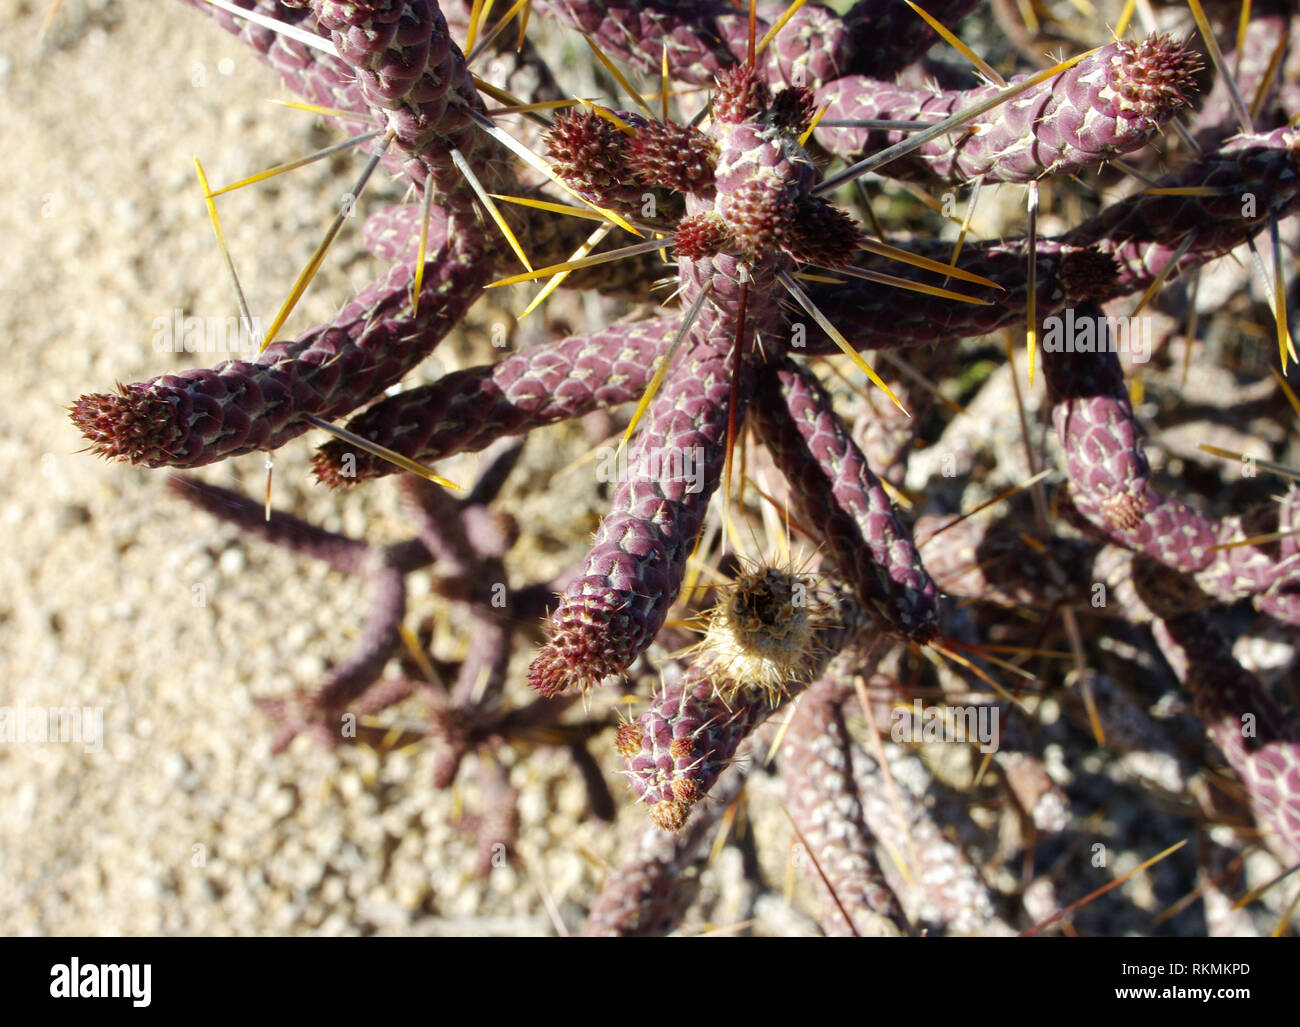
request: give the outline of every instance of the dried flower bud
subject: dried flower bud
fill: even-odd
[[[827,609],[813,580],[797,575],[787,568],[754,566],[737,577],[724,591],[711,613],[705,635],[698,648],[698,661],[717,668],[720,693],[726,698],[740,688],[752,686],[764,692],[773,703],[784,695],[790,682],[808,680],[810,672],[819,665],[821,652],[816,633],[827,622]]]

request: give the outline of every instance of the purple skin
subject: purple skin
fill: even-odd
[[[535,8],[593,36],[611,56],[649,74],[659,74],[662,48],[666,41],[674,80],[711,87],[718,73],[747,58],[748,24],[746,11],[719,0],[660,0],[632,3],[583,2],[579,0],[537,0]],[[810,3],[797,12],[761,58],[760,68],[770,82],[816,87],[839,77],[868,72],[886,78],[910,63],[933,44],[936,35],[907,8],[890,0],[858,0],[842,18],[825,6]],[[976,7],[974,0],[931,0],[926,9],[951,26]],[[765,36],[771,23],[761,16],[757,20],[757,36]]]
[[[1231,629],[1219,603],[1200,588],[1201,577],[1178,572],[1167,561],[1186,555],[1179,547],[1146,555],[1115,545],[1058,536],[1038,540],[1048,559],[1041,559],[1023,540],[1027,526],[966,520],[946,529],[951,518],[925,517],[916,524],[923,551],[932,557],[929,566],[946,592],[954,597],[970,597],[1008,607],[1046,608],[1067,600],[1085,606],[1094,582],[1104,582],[1130,622],[1150,626],[1157,644],[1182,685],[1188,690],[1210,737],[1242,779],[1253,808],[1291,859],[1300,854],[1300,725],[1293,711],[1281,707],[1256,677],[1241,666],[1226,643]],[[1291,488],[1279,504],[1271,504],[1257,512],[1272,515],[1293,528],[1300,523],[1300,489]],[[1294,558],[1296,546],[1293,535],[1277,543],[1278,566]],[[1107,739],[1122,746],[1122,734],[1135,728],[1132,719],[1106,727]],[[1257,595],[1254,601],[1263,614],[1278,616],[1261,601],[1277,593]],[[929,546],[926,540],[942,528],[945,545]],[[1072,487],[1073,508],[1080,508]]]
[[[1300,723],[1292,711],[1282,709],[1259,680],[1241,668],[1211,619],[1203,614],[1172,614],[1157,620],[1153,627],[1155,638],[1186,690],[1192,694],[1196,712],[1206,726],[1207,732],[1242,780],[1257,816],[1273,833],[1282,850],[1293,860],[1300,852]]]
[[[680,3],[672,0],[626,3],[582,2],[578,0],[537,0],[536,6],[540,13],[550,14],[591,35],[612,57],[647,73],[660,74],[662,48],[667,45],[670,68],[674,81],[711,87],[719,73],[745,59],[748,45],[748,17],[743,9],[715,0]],[[828,9],[812,3],[799,11],[763,57],[760,66],[771,83],[800,82],[811,87],[847,73],[854,36],[851,28]],[[770,26],[765,19],[759,19],[757,31],[761,37]]]
[[[896,70],[874,50],[898,9],[859,2],[844,20],[813,4],[801,10],[752,69],[741,64],[747,41],[743,16],[728,6],[705,3],[604,4],[555,1],[537,6],[590,33],[613,55],[656,71],[664,39],[675,81],[715,86],[713,116],[700,130],[639,120],[612,153],[598,130],[571,120],[574,187],[587,188],[596,163],[612,160],[617,181],[675,196],[685,213],[672,238],[684,311],[708,289],[685,344],[631,446],[634,467],[659,449],[702,452],[698,490],[682,475],[633,477],[620,485],[585,566],[565,592],[529,678],[543,696],[584,688],[624,671],[660,632],[721,474],[727,432],[750,410],[844,580],[876,620],[899,636],[924,642],[933,631],[938,592],[861,452],[813,380],[788,358],[834,351],[814,325],[797,351],[790,339],[803,314],[783,304],[777,276],[804,263],[886,269],[884,260],[857,252],[858,226],[814,192],[822,174],[798,141],[822,95],[856,118],[871,106],[908,121],[965,106],[985,95],[984,87],[935,98],[863,78]],[[450,160],[455,147],[493,189],[514,190],[510,159],[472,120],[484,107],[436,3],[250,0],[246,5],[330,36],[343,58],[326,57],[188,0],[238,33],[306,98],[365,113],[395,137],[384,162],[417,186],[432,178],[437,199],[418,317],[410,312],[415,216],[410,207],[375,220],[369,245],[396,263],[328,325],[275,345],[256,360],[172,375],[78,400],[72,417],[99,454],[153,467],[189,467],[284,444],[310,428],[306,415],[336,419],[373,402],[350,427],[416,459],[432,460],[636,398],[682,322],[676,313],[535,347],[493,366],[457,372],[422,390],[381,399],[460,320],[502,263],[502,248]],[[1191,576],[1212,605],[1249,596],[1261,612],[1300,624],[1300,556],[1293,542],[1211,551],[1209,547],[1261,528],[1257,518],[1214,520],[1152,489],[1117,367],[1097,359],[1086,365],[1042,358],[1078,513],[1118,544]],[[1039,239],[1036,302],[1041,315],[1142,290],[1166,269],[1175,276],[1215,259],[1300,207],[1300,134],[1262,121],[1258,134],[1229,139],[1161,180],[1162,185],[1219,186],[1219,196],[1133,195],[1056,239]],[[1128,57],[1114,46],[983,118],[978,137],[936,141],[881,173],[1021,181],[1088,168],[1141,146],[1186,102],[1195,61],[1168,41],[1147,41]],[[987,306],[962,304],[864,282],[806,287],[816,303],[858,349],[896,348],[982,334],[1022,321],[1028,302],[1025,240],[967,245],[959,265],[1003,287]],[[406,563],[435,554],[455,569],[501,558],[489,519],[458,536],[433,536],[429,514],[420,539],[376,557],[361,543],[333,545],[303,526],[285,530],[302,547],[374,575],[376,603],[359,647],[289,727],[313,726],[314,713],[362,703],[396,642]],[[763,711],[744,702],[705,753],[688,807],[706,792]],[[1293,769],[1265,774],[1245,757],[1233,763],[1289,840]],[[1171,662],[1184,647],[1188,688],[1203,696],[1220,658],[1180,641],[1178,613],[1163,618]],[[321,478],[341,485],[343,456],[359,456],[357,481],[388,469],[333,442],[317,458]],[[817,128],[819,146],[849,155],[881,144],[855,129]],[[701,703],[698,728],[710,722],[708,668],[692,668],[677,703]],[[912,27],[888,54],[905,64],[933,37]],[[496,681],[504,670],[489,646],[469,660]],[[503,729],[479,724],[458,734],[460,748]],[[930,282],[935,275],[890,264],[890,274]],[[1274,523],[1294,526],[1297,504],[1290,500]],[[655,792],[654,809],[684,798]],[[1255,199],[1254,217],[1243,217],[1243,194]],[[484,622],[484,638],[500,639],[499,626]],[[686,818],[662,814],[668,828]]]
[[[638,399],[650,379],[654,360],[666,351],[677,323],[668,317],[647,321],[614,324],[599,332],[535,346],[496,363],[456,372],[434,383],[379,400],[347,425],[352,431],[426,464],[453,453],[482,450],[494,440]],[[322,448],[315,461],[318,476],[329,485],[342,485],[394,473],[393,464],[333,441]],[[342,474],[344,455],[355,457],[351,475]]]
[[[905,640],[924,642],[935,635],[938,619],[938,591],[921,562],[909,532],[841,420],[834,414],[829,396],[814,377],[789,360],[767,370],[759,394],[757,431],[793,488],[797,517],[802,523],[819,526],[825,533],[826,551],[879,628]]]
[[[555,695],[575,685],[586,686],[623,670],[647,647],[661,628],[684,575],[686,561],[704,519],[708,501],[721,476],[726,432],[730,366],[725,350],[708,338],[680,356],[646,415],[647,424],[630,451],[628,476],[612,497],[613,511],[603,519],[581,575],[569,586],[551,620],[551,639],[530,667],[530,682],[542,695]],[[688,459],[665,459],[664,454],[691,454]]]
[[[863,813],[864,796],[860,794],[854,780],[855,763],[865,757],[848,736],[843,707],[856,701],[851,676],[842,671],[857,665],[840,660],[801,699],[782,746],[781,768],[786,784],[789,812],[815,864],[814,875],[822,901],[821,922],[827,936],[857,936],[906,931],[907,925],[896,898],[884,879]]]
[[[790,814],[814,864],[809,873],[822,897],[820,923],[827,936],[864,936],[933,929],[940,925],[957,935],[985,933],[996,925],[992,892],[959,846],[951,843],[925,804],[888,780],[879,763],[850,737],[845,720],[860,710],[853,678],[861,677],[866,690],[897,695],[897,649],[891,652],[845,651],[800,701],[782,745],[781,766]],[[910,895],[907,917],[899,906],[898,895]],[[908,876],[899,871],[897,860],[909,865]]]
[[[1033,90],[972,121],[955,146],[951,138],[938,138],[891,166],[891,176],[943,183],[964,183],[981,177],[987,181],[1024,182],[1089,168],[1142,147],[1186,101],[1199,65],[1196,55],[1161,37],[1152,37],[1139,44],[1116,42],[1055,78],[1047,90]],[[931,93],[857,75],[839,79],[817,91],[817,103],[827,105],[826,120],[908,120],[939,121],[999,90],[999,86]],[[850,163],[905,138],[903,133],[851,128],[826,128],[818,137],[829,150]]]
[[[1220,602],[1230,603],[1247,596],[1285,616],[1296,612],[1295,603],[1279,603],[1279,597],[1294,596],[1300,585],[1300,554],[1285,540],[1219,549],[1213,547],[1269,532],[1286,531],[1295,516],[1293,504],[1271,505],[1244,517],[1213,518],[1174,498],[1163,496],[1149,482],[1149,469],[1125,385],[1118,355],[1114,352],[1073,354],[1044,352],[1043,361],[1054,425],[1067,454],[1071,503],[1081,516],[1113,541],[1172,570],[1191,576],[1198,590]],[[1100,309],[1084,307],[1082,316],[1096,316]]]
[[[1149,624],[1157,644],[1183,687],[1189,692],[1208,735],[1240,777],[1254,812],[1287,862],[1300,857],[1300,720],[1293,709],[1283,708],[1255,675],[1247,671],[1231,653],[1229,620],[1197,591],[1195,582],[1141,555],[1110,547],[1097,557],[1096,576],[1111,583],[1116,599],[1135,622]],[[1294,489],[1288,499],[1293,505],[1297,497]]]

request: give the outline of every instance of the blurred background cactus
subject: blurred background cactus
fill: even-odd
[[[704,930],[1001,933],[1029,930],[1106,884],[1114,887],[1047,930],[1252,934],[1286,924],[1295,884],[1266,888],[1244,913],[1228,901],[1300,859],[1300,732],[1294,715],[1300,592],[1294,436],[1300,408],[1287,381],[1287,282],[1299,201],[1295,21],[1283,5],[1194,7],[1227,54],[1213,52],[1185,6],[1118,5],[1084,19],[1074,5],[929,4],[982,59],[975,69],[907,4],[759,6],[755,22],[728,5],[535,3],[524,50],[503,6],[240,2],[311,37],[307,43],[200,4],[399,178],[396,191],[345,197],[366,217],[365,247],[392,267],[318,327],[278,329],[270,349],[205,371],[191,365],[75,402],[72,418],[96,451],[150,467],[190,468],[282,446],[369,403],[313,461],[318,479],[344,487],[433,461],[464,493],[404,477],[409,528],[386,544],[277,512],[204,478],[175,478],[173,491],[239,528],[368,583],[352,652],[333,646],[328,674],[252,697],[278,719],[277,750],[302,734],[386,765],[420,751],[436,788],[472,792],[476,814],[455,816],[474,846],[473,872],[532,892],[556,929],[628,934]],[[582,784],[569,816],[619,824],[603,851],[599,897],[574,885],[556,905],[557,871],[530,841],[526,779],[543,767]],[[568,273],[555,297],[515,324],[541,283],[484,290],[522,264]],[[586,207],[588,222],[504,201],[503,193]],[[517,159],[506,133],[553,161],[553,185]],[[580,43],[563,29],[579,28],[640,86],[644,99]],[[567,258],[632,245],[625,263],[570,267]],[[502,116],[497,107],[579,96],[584,107],[548,107]],[[307,485],[275,473],[272,506]],[[1122,353],[1098,345],[1109,320],[1124,331]],[[644,815],[607,776],[621,764]],[[427,383],[385,396],[410,371]],[[659,361],[665,373],[634,416]]]

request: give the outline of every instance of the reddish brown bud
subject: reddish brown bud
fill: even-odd
[[[673,243],[673,249],[676,256],[691,259],[713,256],[725,249],[732,239],[724,220],[717,213],[705,212],[686,217],[678,224]]]
[[[1134,117],[1147,115],[1151,109],[1175,109],[1187,103],[1189,96],[1196,91],[1195,76],[1202,69],[1200,55],[1184,43],[1177,42],[1170,35],[1153,35],[1136,44],[1120,43],[1110,59],[1107,75],[1110,86],[1121,95],[1121,115]]]
[[[552,169],[557,175],[574,188],[594,198],[601,197],[606,191],[621,188],[628,182],[630,175],[627,159],[627,138],[615,125],[589,110],[572,110],[558,115],[546,137]]]
[[[820,198],[812,197],[801,197],[783,228],[781,239],[782,247],[795,259],[833,268],[851,263],[859,244],[860,232],[856,222],[850,215]]]
[[[621,604],[617,597],[586,595],[554,612],[552,617],[553,633],[549,642],[539,651],[528,671],[529,684],[541,695],[550,697],[573,688],[585,689],[600,684],[603,679],[623,671],[628,661],[620,646],[625,625],[614,621]]]
[[[792,186],[773,183],[763,179],[754,179],[738,189],[727,210],[727,219],[732,235],[741,253],[754,260],[777,247],[796,259],[836,268],[851,262],[858,247],[860,232],[852,217],[820,198],[796,195]]]
[[[764,179],[756,179],[748,182],[736,190],[727,207],[726,214],[728,226],[740,252],[752,261],[782,242],[786,225],[793,216],[793,201],[789,187]]]
[[[703,192],[713,185],[716,156],[714,144],[696,129],[671,123],[652,122],[637,131],[631,142],[626,159],[628,168],[638,181],[648,186],[683,192]]]
[[[751,65],[747,63],[732,67],[719,75],[713,103],[713,114],[718,121],[735,124],[758,117],[770,107],[771,95],[768,86]]]

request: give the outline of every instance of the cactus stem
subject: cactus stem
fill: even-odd
[[[749,54],[749,60],[751,64],[760,56],[776,36],[805,4],[808,0],[793,0],[785,11],[769,28],[762,38],[754,45]],[[755,25],[751,21],[751,26]]]
[[[1146,306],[1157,294],[1176,269],[1183,256],[1189,251],[1195,240],[1196,232],[1189,232],[1167,264],[1156,276],[1142,295],[1130,316],[1137,317]]]
[[[852,181],[910,153],[932,140],[951,133],[978,117],[1008,102],[1023,93],[1070,69],[1102,48],[1096,47],[1059,63],[962,110],[890,147],[858,162],[825,180],[813,190],[813,195],[822,196],[830,194],[847,182]]]

